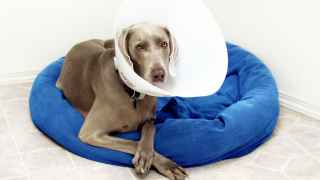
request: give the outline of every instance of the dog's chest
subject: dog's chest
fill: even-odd
[[[145,121],[149,119],[154,118],[155,108],[155,103],[152,101],[146,101],[148,100],[141,101],[141,100],[136,102],[136,106],[133,101],[131,101],[125,111],[122,111],[119,115],[121,116],[121,120],[119,124],[119,129],[117,129],[121,132],[125,132],[137,130],[140,125]]]

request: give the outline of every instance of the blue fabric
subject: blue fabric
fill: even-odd
[[[175,161],[182,166],[187,167],[210,163],[225,159],[242,156],[252,151],[267,140],[271,135],[276,124],[279,110],[278,94],[276,84],[272,75],[265,65],[255,56],[240,47],[231,44],[227,44],[229,59],[228,71],[226,79],[220,90],[211,96],[190,98],[173,97],[167,98],[158,98],[158,103],[155,142],[155,149],[162,154]],[[70,105],[63,97],[61,92],[54,86],[59,75],[63,61],[63,57],[50,65],[39,74],[33,84],[29,103],[33,122],[42,132],[69,151],[89,159],[101,162],[125,166],[132,166],[131,160],[132,156],[128,154],[103,148],[94,147],[80,142],[77,136],[83,122],[81,114]],[[124,138],[135,140],[139,139],[140,135],[137,131],[117,135]]]

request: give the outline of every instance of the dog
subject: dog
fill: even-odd
[[[136,174],[141,177],[145,177],[152,166],[161,174],[172,180],[183,180],[188,176],[185,170],[180,166],[171,160],[165,157],[154,150],[154,137],[155,131],[154,122],[156,118],[156,97],[146,95],[142,95],[129,88],[121,79],[114,65],[115,49],[115,41],[112,39],[105,41],[94,39],[76,44],[66,55],[64,64],[56,85],[63,93],[70,103],[80,111],[85,119],[78,136],[81,141],[94,146],[107,148],[135,155],[132,161]],[[175,42],[174,38],[167,28],[160,25],[156,25],[145,23],[141,23],[132,25],[124,29],[120,34],[118,44],[121,51],[133,64],[134,71],[142,78],[156,86],[167,81],[168,76],[168,69],[170,57],[175,51]],[[113,136],[114,133],[133,131],[134,130],[141,130],[141,138],[138,142],[124,139]]]

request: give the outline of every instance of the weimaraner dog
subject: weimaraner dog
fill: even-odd
[[[155,130],[154,123],[156,116],[156,97],[146,95],[142,96],[124,84],[119,75],[114,65],[114,60],[115,52],[113,39],[105,41],[94,39],[77,44],[66,55],[64,64],[59,78],[57,82],[57,87],[62,90],[65,96],[70,102],[74,106],[81,112],[85,119],[84,123],[78,136],[82,142],[95,146],[107,148],[135,155],[132,161],[136,174],[144,178],[149,172],[151,165],[161,174],[172,180],[182,180],[186,178],[187,174],[185,170],[174,162],[158,153],[154,149],[154,138]],[[135,72],[145,80],[155,85],[165,82],[168,77],[168,68],[171,55],[176,52],[174,38],[167,28],[157,25],[145,23],[133,25],[123,30],[120,35],[119,42],[119,46],[122,53],[131,59]],[[141,130],[141,138],[138,142],[127,140],[112,136],[113,133],[133,131],[133,130]]]

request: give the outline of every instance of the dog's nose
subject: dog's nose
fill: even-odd
[[[159,67],[155,68],[151,71],[151,73],[152,81],[155,82],[163,82],[165,77],[165,72],[163,68]]]

